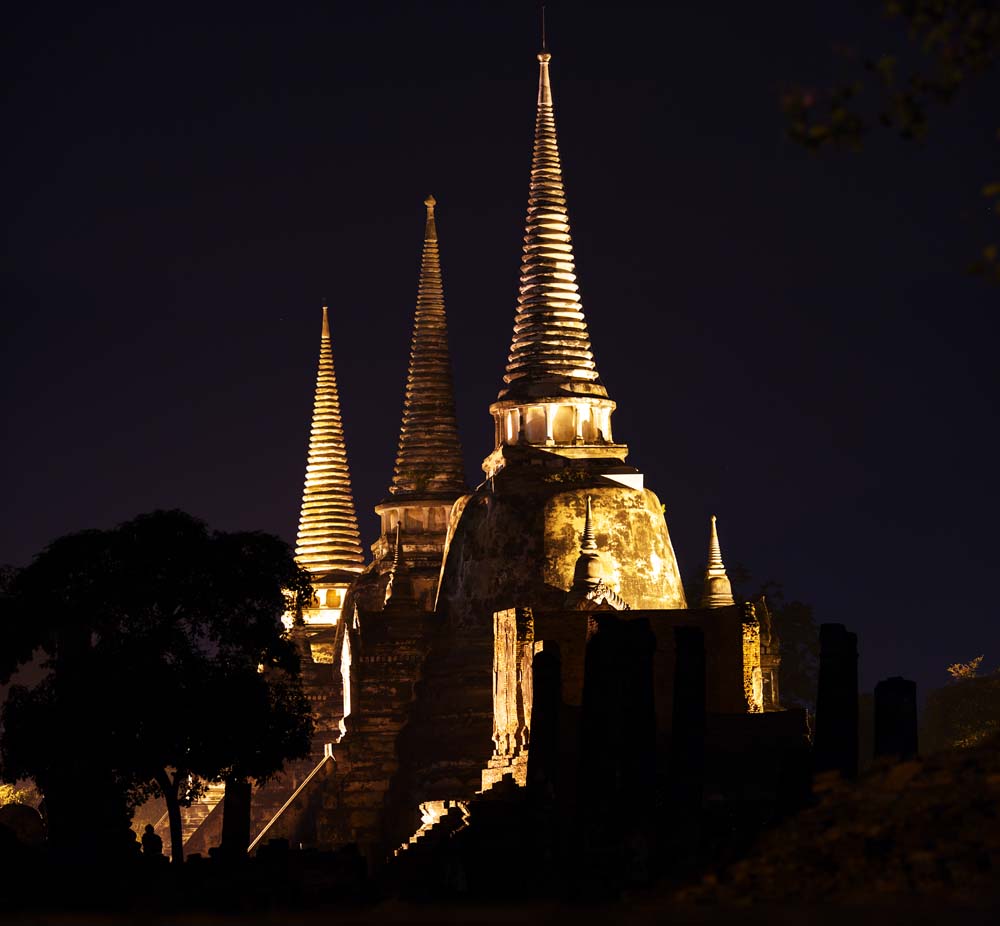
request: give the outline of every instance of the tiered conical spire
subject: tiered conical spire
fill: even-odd
[[[305,483],[296,550],[296,560],[318,579],[332,573],[361,573],[364,561],[352,489],[332,353],[327,307],[324,305],[320,355]]]
[[[548,68],[551,55],[545,50],[539,54],[540,76],[532,167],[517,312],[507,367],[499,399],[580,394],[603,397],[607,395],[598,375],[576,281],[574,257],[556,133]]]
[[[396,497],[458,496],[465,492],[464,470],[457,428],[443,291],[434,208],[436,201],[432,195],[424,201],[427,209],[424,244],[398,453],[390,493]]]
[[[716,523],[716,517],[714,514],[711,518],[711,527],[708,565],[706,571],[700,607],[705,608],[712,608],[733,605],[734,601],[731,585],[722,558]]]

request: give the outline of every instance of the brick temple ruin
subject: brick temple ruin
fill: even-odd
[[[765,602],[734,601],[713,516],[702,600],[687,603],[661,502],[628,459],[628,446],[612,434],[613,401],[597,370],[578,285],[554,119],[548,53],[543,51],[517,313],[502,387],[489,411],[494,421],[495,444],[483,462],[485,480],[470,492],[465,484],[455,412],[434,198],[426,199],[425,235],[398,452],[392,483],[379,505],[380,531],[366,565],[352,492],[327,313],[323,308],[319,369],[296,555],[313,576],[313,605],[285,619],[299,646],[316,728],[313,755],[254,793],[252,851],[274,839],[322,850],[355,843],[375,869],[392,860],[417,867],[463,830],[486,855],[506,845],[535,846],[541,857],[617,844],[641,855],[659,821],[708,802],[781,802],[809,746],[804,713],[780,707],[778,644]],[[221,815],[218,804],[191,809],[186,850],[204,852],[220,839]]]

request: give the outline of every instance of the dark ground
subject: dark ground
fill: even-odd
[[[816,779],[816,804],[763,835],[745,859],[683,887],[664,880],[650,888],[627,891],[619,903],[594,905],[570,900],[518,904],[518,858],[496,874],[496,902],[407,903],[396,900],[377,901],[371,893],[350,900],[344,890],[299,880],[300,893],[292,904],[275,903],[281,887],[257,901],[236,897],[237,913],[163,911],[175,899],[166,877],[146,895],[138,891],[120,913],[20,913],[2,921],[20,924],[118,924],[134,922],[200,924],[429,923],[699,923],[842,924],[846,918],[859,926],[900,924],[993,923],[1000,907],[1000,752],[996,742],[902,763],[881,762],[854,784],[829,776]],[[49,904],[66,903],[65,895],[49,894]]]

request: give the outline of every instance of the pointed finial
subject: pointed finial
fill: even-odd
[[[425,241],[437,241],[437,235],[434,208],[437,202],[433,195],[429,194],[423,202],[427,208],[425,230]]]
[[[545,8],[543,4],[541,11],[542,19],[542,46],[537,58],[540,63],[540,74],[538,100],[538,105],[552,105],[552,96],[548,68],[548,64],[551,59],[551,55],[547,48],[547,44],[545,24]]]
[[[328,314],[328,307],[324,304],[322,308],[322,336],[329,337],[330,333]]]
[[[709,559],[709,569],[725,570],[723,562],[717,528],[717,519],[715,515],[711,515],[711,522],[710,544]]]
[[[586,501],[586,511],[584,528],[581,540],[581,553],[597,553],[597,547],[592,525],[592,519],[591,496],[588,495]]]

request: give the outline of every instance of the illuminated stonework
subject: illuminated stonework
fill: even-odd
[[[745,607],[743,626],[743,686],[747,713],[762,713],[764,709],[763,684],[761,666],[761,642],[760,625],[757,621],[753,604],[748,603]]]
[[[589,494],[586,500],[586,511],[584,527],[581,537],[580,553],[574,568],[573,583],[567,595],[565,607],[580,610],[606,609],[611,610],[630,610],[630,605],[605,581],[593,527],[592,500]]]
[[[352,489],[337,385],[333,360],[327,307],[324,306],[319,364],[302,505],[295,553],[297,562],[311,573],[315,595],[312,606],[302,610],[305,624],[335,625],[340,619],[350,582],[363,570],[363,555]]]
[[[565,575],[574,571],[587,495],[593,496],[593,528],[600,540],[601,589],[596,582],[578,598],[585,607],[679,608],[687,605],[660,500],[644,486],[642,473],[625,463],[628,446],[613,442],[610,417],[615,407],[599,377],[576,281],[575,263],[553,113],[548,51],[538,55],[540,70],[533,155],[517,309],[504,383],[490,409],[495,429],[494,449],[482,464],[488,479],[472,493],[459,500],[452,511],[437,598],[438,609],[463,626],[485,626],[489,614],[511,606],[548,608],[564,606]]]
[[[454,501],[465,493],[464,468],[457,428],[434,196],[429,196],[423,201],[426,209],[423,246],[403,411],[393,478],[386,498],[374,508],[380,519],[380,535],[372,546],[373,563],[354,590],[363,606],[373,608],[388,600],[386,584],[401,566],[406,569],[409,595],[422,610],[433,610],[448,523]]]
[[[534,645],[532,615],[530,609],[506,609],[493,614],[494,633],[493,692],[494,721],[493,732],[494,752],[481,775],[481,789],[487,790],[497,784],[506,775],[511,775],[519,785],[526,785],[529,731],[531,727],[532,695],[532,660],[536,650]]]
[[[438,238],[434,209],[436,201],[432,195],[424,201],[426,209],[425,231],[399,445],[392,484],[389,489],[390,497],[402,500],[411,497],[424,498],[442,496],[452,500],[465,492],[463,464],[456,420]]]
[[[575,263],[555,125],[549,70],[550,53],[539,53],[540,70],[535,133],[517,312],[503,386],[490,410],[495,422],[495,446],[522,443],[544,446],[567,456],[591,457],[605,455],[625,459],[628,447],[613,443],[610,418],[616,405],[608,396],[597,370],[575,274]],[[505,464],[502,454],[495,451],[482,465],[489,477]]]
[[[714,514],[711,518],[710,543],[709,548],[708,565],[706,569],[700,606],[704,608],[712,608],[729,606],[735,604],[730,583],[722,558],[716,523],[716,517]]]

